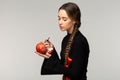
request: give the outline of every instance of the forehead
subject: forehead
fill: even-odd
[[[69,17],[66,11],[62,9],[60,11],[59,9],[58,16],[59,17],[65,17],[69,18]]]

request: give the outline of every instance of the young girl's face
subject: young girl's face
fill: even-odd
[[[70,18],[67,14],[65,10],[61,9],[60,11],[59,9],[58,16],[58,23],[61,30],[62,31],[67,31],[68,33],[72,33],[75,22],[75,21]]]

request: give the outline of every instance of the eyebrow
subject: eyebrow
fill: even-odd
[[[66,17],[61,17],[63,18],[68,18]],[[60,16],[58,16],[59,17],[60,19]]]

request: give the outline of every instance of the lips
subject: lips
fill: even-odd
[[[58,26],[62,29],[63,29],[63,26]]]

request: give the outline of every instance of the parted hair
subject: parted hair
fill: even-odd
[[[78,5],[72,2],[66,2],[68,3],[64,3],[58,10],[58,11],[62,9],[66,11],[67,15],[72,19],[76,21],[76,24],[74,24],[78,26],[76,27],[80,27],[81,25],[81,13],[80,9]]]

